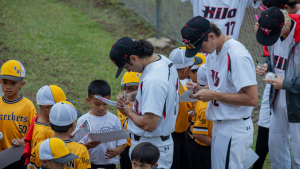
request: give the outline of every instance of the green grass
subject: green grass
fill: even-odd
[[[68,98],[76,102],[76,106],[83,114],[91,109],[85,101],[88,85],[92,80],[99,79],[104,79],[108,81],[112,88],[112,100],[116,100],[116,96],[120,91],[120,84],[121,76],[117,79],[113,78],[116,72],[116,68],[109,58],[109,52],[113,43],[122,36],[129,36],[137,39],[150,37],[155,35],[154,28],[149,24],[115,0],[66,0],[62,2],[55,0],[0,0],[0,66],[7,60],[14,59],[21,61],[26,70],[25,86],[20,93],[31,100],[36,103],[35,97],[39,88],[48,84],[54,84],[60,86],[65,92]],[[168,48],[161,50],[156,50],[156,53],[169,54],[172,48]],[[255,125],[254,143],[252,147],[254,149],[256,141],[257,131],[257,125]],[[265,163],[264,169],[270,169],[269,157]],[[116,113],[116,108],[110,107],[111,112]]]

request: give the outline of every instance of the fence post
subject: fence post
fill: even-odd
[[[161,9],[160,11],[161,4],[161,0],[156,0],[156,37],[157,39],[161,38]]]

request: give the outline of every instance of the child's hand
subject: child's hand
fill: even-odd
[[[98,146],[101,142],[102,141],[91,141],[91,140],[87,142],[83,144],[83,145],[87,147],[87,149],[94,148]]]
[[[24,143],[24,139],[14,139],[11,141],[11,145],[14,147],[18,147],[22,146],[25,142]]]
[[[111,148],[107,149],[107,151],[105,155],[107,157],[104,159],[109,159],[113,158],[118,155],[119,155],[119,151],[114,148]]]

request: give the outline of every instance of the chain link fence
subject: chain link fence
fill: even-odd
[[[190,2],[185,2],[183,3],[179,0],[161,0],[160,9],[161,7],[160,14],[162,34],[175,40],[179,42],[182,40],[180,31],[182,27],[187,21],[193,17],[193,11],[192,6]],[[262,46],[256,41],[256,37],[253,28],[256,21],[255,14],[260,15],[261,11],[259,8],[255,9],[251,6],[246,9],[246,11],[242,26],[240,30],[239,38],[238,40],[245,45],[250,52],[252,56],[254,61],[262,62]],[[156,0],[118,0],[123,4],[145,19],[154,26],[156,26]],[[258,85],[259,95],[262,96],[264,88],[264,84],[261,77],[257,77]]]

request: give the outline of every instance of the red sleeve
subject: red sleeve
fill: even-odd
[[[267,46],[263,46],[263,56],[265,57],[269,57],[270,55],[268,49],[268,47]]]
[[[27,134],[24,139],[25,143],[25,145],[24,150],[22,156],[26,158],[25,165],[28,165],[30,161],[31,153],[31,143],[32,137],[34,126],[36,120],[39,115],[36,115],[32,120]]]

